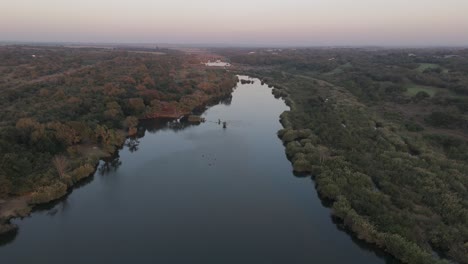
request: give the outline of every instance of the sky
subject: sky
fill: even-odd
[[[70,42],[99,43],[153,43],[200,44],[290,46],[360,46],[365,45],[388,46],[468,46],[468,0],[280,0],[170,0],[166,1],[154,0],[2,0],[0,7],[0,41]]]

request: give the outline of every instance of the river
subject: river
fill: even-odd
[[[280,129],[279,115],[288,108],[282,100],[274,98],[270,89],[256,78],[253,84],[239,84],[232,94],[232,98],[209,108],[201,114],[208,121],[199,125],[182,124],[160,120],[143,123],[139,133],[142,138],[130,140],[112,161],[101,162],[95,175],[65,198],[55,203],[35,210],[29,218],[12,220],[20,227],[18,233],[0,246],[0,263],[205,263],[395,263],[391,258],[353,239],[332,221],[330,209],[324,207],[315,190],[313,181],[308,177],[295,177],[276,132]],[[217,123],[218,119],[228,122],[226,130]]]

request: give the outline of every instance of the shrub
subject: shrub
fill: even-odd
[[[57,182],[53,184],[48,186],[39,187],[36,191],[32,193],[30,201],[31,204],[37,204],[46,203],[57,199],[63,196],[67,193],[67,185],[61,182]]]
[[[77,182],[91,175],[94,171],[94,166],[93,166],[89,164],[85,164],[81,166],[74,170],[70,173],[73,181],[76,182]]]

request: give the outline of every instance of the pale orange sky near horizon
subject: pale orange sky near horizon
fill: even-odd
[[[16,0],[3,3],[0,13],[0,41],[79,42],[169,43],[195,43],[275,45],[431,45],[468,46],[468,1],[464,0],[415,0],[411,1],[395,0],[391,1],[377,0],[290,0],[286,1],[270,0],[242,0],[234,1],[208,0],[186,1],[179,0],[165,1],[137,0],[130,1],[116,0],[83,0],[79,1],[61,0]]]

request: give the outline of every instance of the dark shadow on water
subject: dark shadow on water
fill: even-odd
[[[363,240],[358,239],[355,234],[344,225],[343,221],[332,214],[331,212],[333,204],[333,201],[322,196],[318,193],[317,189],[317,185],[312,177],[311,179],[313,184],[316,191],[316,194],[321,203],[322,206],[330,210],[330,220],[334,223],[338,230],[346,234],[353,242],[355,244],[361,249],[367,252],[371,252],[379,258],[384,260],[388,264],[401,264],[403,263],[377,246],[373,244],[367,242]]]
[[[48,211],[49,216],[50,215],[54,215],[60,211],[65,211],[68,207],[68,203],[67,199],[69,195],[73,193],[73,191],[84,187],[91,183],[94,179],[94,172],[93,175],[83,179],[75,184],[67,193],[66,195],[56,200],[47,203],[34,206],[34,207],[31,213]]]
[[[170,130],[176,132],[183,130],[190,127],[200,125],[200,123],[191,123],[186,121],[186,117],[180,119],[182,120],[165,118],[157,119],[149,119],[140,121],[137,135],[138,138],[141,138],[145,136],[146,132],[153,134],[157,133],[159,131],[165,131]]]
[[[347,234],[352,240],[354,244],[355,244],[361,249],[365,251],[374,253],[376,256],[386,261],[385,262],[385,263],[390,264],[402,264],[402,262],[401,262],[392,256],[387,253],[383,250],[375,245],[366,242],[357,238],[356,237],[350,230],[345,227],[343,221],[340,219],[334,216],[330,216],[332,221],[337,227],[338,230]]]
[[[209,101],[205,104],[194,109],[193,109],[192,113],[197,115],[201,115],[202,114],[212,106],[221,104],[224,105],[228,106],[231,105],[232,99],[232,93],[228,93],[230,94],[223,95],[219,97],[214,98]],[[233,91],[235,89],[234,87]]]
[[[119,152],[117,151],[112,157],[103,159],[103,160],[98,167],[97,171],[99,174],[99,175],[103,176],[113,172],[116,172],[118,169],[122,164],[122,163],[120,160]]]
[[[46,204],[35,206],[32,213],[46,211],[51,217],[59,212],[67,210],[68,206],[67,198],[76,189],[82,188],[92,182],[96,176],[103,176],[118,170],[122,163],[119,156],[119,148],[114,155],[99,162],[96,172],[76,184],[64,197]],[[190,123],[184,120],[165,119],[141,120],[138,126],[138,130],[135,137],[127,139],[124,146],[128,148],[130,152],[138,151],[140,141],[138,140],[146,135],[144,134],[148,132],[153,134],[159,131],[170,130],[175,132],[183,130],[189,127],[201,125],[198,123]],[[349,230],[344,227],[343,222],[330,214],[330,218],[337,227],[339,231],[346,233],[358,247],[366,251],[371,252],[381,259],[384,259],[387,264],[400,264],[400,262],[376,246],[356,238]],[[219,104],[230,105],[232,100],[232,95],[218,98],[209,104],[205,105],[194,110],[192,114],[203,114],[208,108],[208,106]],[[12,243],[18,235],[18,229],[4,235],[0,236],[0,247]],[[307,174],[294,172],[294,176],[302,178],[311,178],[313,183],[315,183],[309,173]],[[319,197],[323,206],[330,209],[332,205],[332,202]],[[317,189],[315,185],[315,190]],[[315,191],[311,189],[310,191]]]
[[[187,128],[199,125],[203,123],[195,123],[187,121],[188,116],[183,116],[180,120],[172,118],[164,118],[150,119],[140,120],[137,133],[136,138],[141,138],[145,136],[146,132],[152,133],[153,134],[159,131],[163,131],[170,130],[176,133]],[[230,105],[232,101],[232,94],[228,94],[220,97],[215,98],[211,100],[205,104],[200,106],[193,109],[191,114],[197,115],[201,115],[205,112],[212,106],[220,104],[226,105]]]
[[[139,139],[144,137],[147,131],[152,134],[161,131],[170,130],[176,132],[183,130],[187,128],[200,125],[200,123],[189,123],[186,117],[179,120],[168,118],[163,118],[144,120],[140,120],[136,136],[127,138],[123,146],[117,149],[110,157],[104,158],[97,164],[94,172],[89,176],[74,184],[72,188],[70,188],[65,196],[50,202],[34,206],[31,215],[40,212],[47,212],[48,215],[53,216],[68,209],[68,196],[75,190],[82,188],[91,183],[96,175],[104,176],[117,171],[122,164],[119,154],[123,147],[127,147],[131,153],[138,151],[140,142]],[[221,98],[217,98],[205,105],[198,108],[193,111],[194,114],[202,114],[211,106],[218,104],[230,105],[233,96],[229,95]],[[13,231],[0,235],[0,246],[2,246],[13,242],[18,234],[18,229],[13,230]]]
[[[128,148],[131,153],[138,151],[140,142],[137,137],[129,137],[124,144],[124,146]]]
[[[300,178],[307,178],[312,176],[308,173],[304,172],[298,172],[293,170],[292,172],[295,177]]]
[[[67,191],[67,194],[60,198],[47,203],[36,205],[33,208],[29,217],[34,213],[47,212],[48,215],[53,216],[68,209],[68,198],[73,192],[73,191],[84,187],[91,183],[96,175],[104,176],[117,171],[122,164],[119,154],[123,147],[127,147],[131,153],[137,151],[140,143],[139,139],[145,136],[145,132],[155,133],[161,130],[169,130],[176,131],[200,124],[195,124],[187,122],[180,122],[174,119],[160,118],[162,119],[141,120],[139,126],[138,131],[136,136],[127,138],[123,146],[119,148],[109,157],[104,158],[97,164],[94,172],[90,176],[83,179],[73,185],[74,186]],[[0,235],[0,247],[13,242],[18,234],[18,229],[13,230],[13,231]]]
[[[7,245],[13,242],[17,236],[19,232],[18,229],[15,229],[5,234],[1,235],[0,236],[0,247],[3,246]]]
[[[227,96],[226,98],[220,100],[219,103],[220,104],[226,105],[227,106],[231,105],[232,101],[232,95],[229,95],[231,96]]]
[[[330,216],[331,220],[335,225],[339,231],[344,232],[355,244],[359,246],[359,248],[365,251],[374,253],[377,257],[383,259],[388,264],[403,264],[394,257],[375,245],[359,239],[356,237],[354,233],[347,229],[342,220],[334,216],[330,212]],[[333,201],[324,197],[320,195],[317,189],[317,185],[315,181],[314,176],[309,173],[299,172],[292,170],[294,176],[298,178],[310,178],[311,182],[313,183],[316,194],[321,203],[322,206],[330,210],[331,210],[333,205]],[[292,162],[290,158],[285,154],[286,158],[291,162]],[[284,148],[286,146],[283,144]]]
[[[157,119],[152,119],[140,120],[139,124],[138,133],[138,138],[140,138],[144,137],[146,132],[152,133],[156,133],[158,131],[162,129],[167,128],[168,124],[175,121],[174,119],[166,118],[161,118]]]
[[[48,215],[53,216],[59,212],[67,211],[68,205],[68,197],[74,190],[79,189],[87,185],[93,181],[94,177],[94,172],[91,176],[85,178],[78,182],[68,191],[66,195],[60,198],[50,202],[42,204],[36,205],[33,208],[29,216],[18,218],[21,219],[26,218],[31,216],[32,214],[40,212],[47,212]],[[15,239],[19,232],[18,228],[7,233],[0,235],[0,247],[12,243]]]

